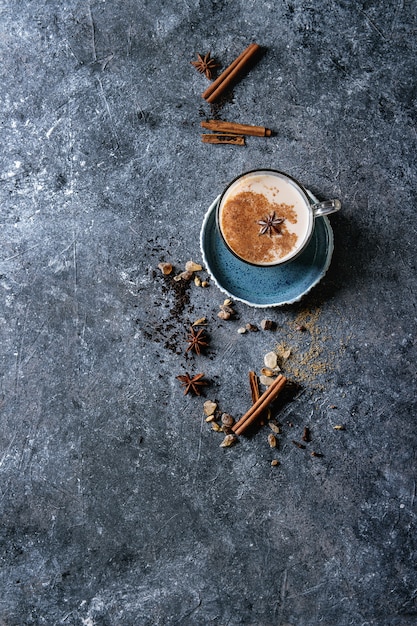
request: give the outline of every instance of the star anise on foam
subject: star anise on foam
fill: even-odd
[[[201,387],[208,385],[208,381],[202,380],[204,376],[204,373],[200,373],[192,376],[186,371],[185,375],[179,375],[175,377],[181,382],[181,384],[184,388],[184,395],[186,395],[191,391],[194,395],[201,396]]]
[[[207,78],[211,80],[212,74],[212,70],[219,66],[215,61],[215,60],[210,57],[211,52],[209,52],[203,56],[197,53],[198,60],[194,61],[191,61],[191,63],[200,73],[204,73]]]
[[[186,354],[187,353],[192,350],[198,355],[200,355],[202,350],[208,346],[207,337],[203,328],[197,331],[192,327],[190,327],[190,331],[188,335],[187,343],[189,344],[186,350]]]
[[[273,233],[280,234],[281,230],[280,226],[284,221],[285,218],[275,216],[276,215],[274,210],[273,212],[264,217],[256,223],[261,226],[259,233],[260,235],[269,234],[271,237]]]

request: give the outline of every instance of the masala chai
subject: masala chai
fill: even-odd
[[[310,202],[303,189],[291,178],[282,173],[271,170],[259,170],[246,173],[233,181],[224,192],[219,203],[217,216],[219,229],[226,244],[232,252],[242,260],[251,264],[262,266],[276,265],[292,259],[308,242],[313,229],[314,217]]]

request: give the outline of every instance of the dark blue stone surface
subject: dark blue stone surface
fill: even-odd
[[[416,236],[416,96],[417,6],[415,0],[246,1],[170,0],[85,0],[18,2],[3,0],[0,6],[1,50],[0,257],[0,623],[6,626],[46,625],[83,626],[227,625],[270,626],[409,626],[417,622],[416,545]],[[157,264],[170,261],[180,273],[188,260],[200,261],[199,233],[208,206],[237,174],[260,167],[281,169],[299,180],[320,199],[340,198],[343,210],[330,217],[336,246],[327,276],[299,304],[258,310],[236,301],[236,317],[224,322],[216,316],[225,296],[211,283],[206,289],[162,275]],[[216,399],[220,410],[239,418],[251,403],[247,372],[261,370],[266,352],[287,353],[281,369],[293,383],[271,411],[281,428],[276,449],[268,447],[269,425],[261,426],[230,449],[218,447],[222,439],[204,420],[203,400]],[[208,105],[200,96],[209,83],[189,62],[208,50],[224,69],[253,40],[263,47],[264,55],[218,104]],[[245,147],[202,144],[200,121],[211,117],[272,128],[273,137],[248,137]],[[201,357],[185,352],[189,325],[206,316],[210,347]],[[210,383],[203,398],[184,396],[176,375],[203,372]],[[295,446],[307,425],[312,434],[304,449]],[[260,330],[264,317],[277,323],[274,331]],[[246,323],[258,326],[258,332],[237,333]]]

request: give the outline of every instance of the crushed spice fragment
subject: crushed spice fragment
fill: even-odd
[[[260,373],[264,376],[268,377],[272,377],[277,373],[275,369],[271,369],[266,367],[263,367],[260,371]]]
[[[276,328],[276,322],[272,321],[274,320],[265,319],[261,321],[261,328],[264,330],[275,330]]]
[[[277,367],[278,359],[276,352],[272,351],[265,354],[264,359],[264,363],[266,367],[273,370]]]
[[[302,438],[303,441],[306,442],[310,442],[311,440],[311,433],[309,428],[308,427],[304,427]]]
[[[174,281],[179,281],[183,280],[186,281],[190,281],[193,275],[193,273],[189,271],[184,271],[174,277]]]
[[[190,260],[186,262],[185,266],[185,270],[189,272],[195,272],[200,271],[203,269],[201,264],[195,263],[194,261]]]
[[[223,413],[221,417],[221,421],[224,426],[229,427],[231,428],[234,424],[235,422],[234,417],[227,413]]]
[[[268,421],[268,425],[271,430],[276,434],[280,434],[281,432],[279,425],[278,425],[273,421]]]
[[[204,402],[203,409],[205,415],[208,416],[212,416],[215,412],[217,408],[217,403],[210,400],[208,400]]]
[[[192,323],[192,326],[196,326],[207,325],[207,321],[206,317],[201,317],[203,318],[199,318]]]
[[[220,309],[230,314],[231,315],[235,314],[235,310],[228,304],[222,304],[224,305],[220,305]]]
[[[171,263],[167,262],[162,262],[158,264],[158,267],[164,275],[168,275],[172,273],[173,269],[173,265]]]
[[[275,379],[272,377],[267,376],[265,375],[261,375],[259,378],[259,382],[263,385],[267,387],[270,387],[273,383]]]
[[[305,449],[306,447],[305,445],[295,440],[292,440],[292,443],[297,447],[301,449]]]
[[[268,436],[268,442],[270,447],[272,448],[276,448],[277,446],[277,440],[274,434],[272,433],[271,432]]]
[[[220,310],[217,315],[220,319],[227,320],[231,319],[234,315],[235,317],[236,312],[232,306],[230,306],[234,303],[229,299],[225,299],[227,300],[224,300],[223,304],[219,305]]]
[[[230,447],[235,444],[238,440],[238,438],[233,434],[227,434],[223,440],[220,445],[220,447]]]

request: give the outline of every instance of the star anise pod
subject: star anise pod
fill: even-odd
[[[207,78],[211,80],[212,74],[212,70],[219,66],[215,61],[215,60],[210,57],[210,52],[209,52],[203,56],[197,53],[198,60],[194,61],[191,61],[191,63],[200,73],[204,73]]]
[[[186,371],[185,375],[179,375],[175,377],[180,381],[182,386],[185,388],[184,395],[186,395],[191,391],[194,395],[201,396],[201,387],[205,386],[209,383],[203,379],[205,373],[200,373],[192,376]]]
[[[283,223],[285,218],[279,217],[276,216],[275,211],[273,212],[262,218],[263,219],[256,222],[261,226],[261,228],[258,234],[263,235],[268,233],[271,237],[273,233],[280,234],[281,232],[280,225]]]
[[[201,355],[201,350],[208,346],[207,337],[203,328],[197,331],[192,327],[190,327],[190,331],[188,335],[187,343],[189,344],[186,350],[186,354],[187,353],[192,350],[198,355]]]

